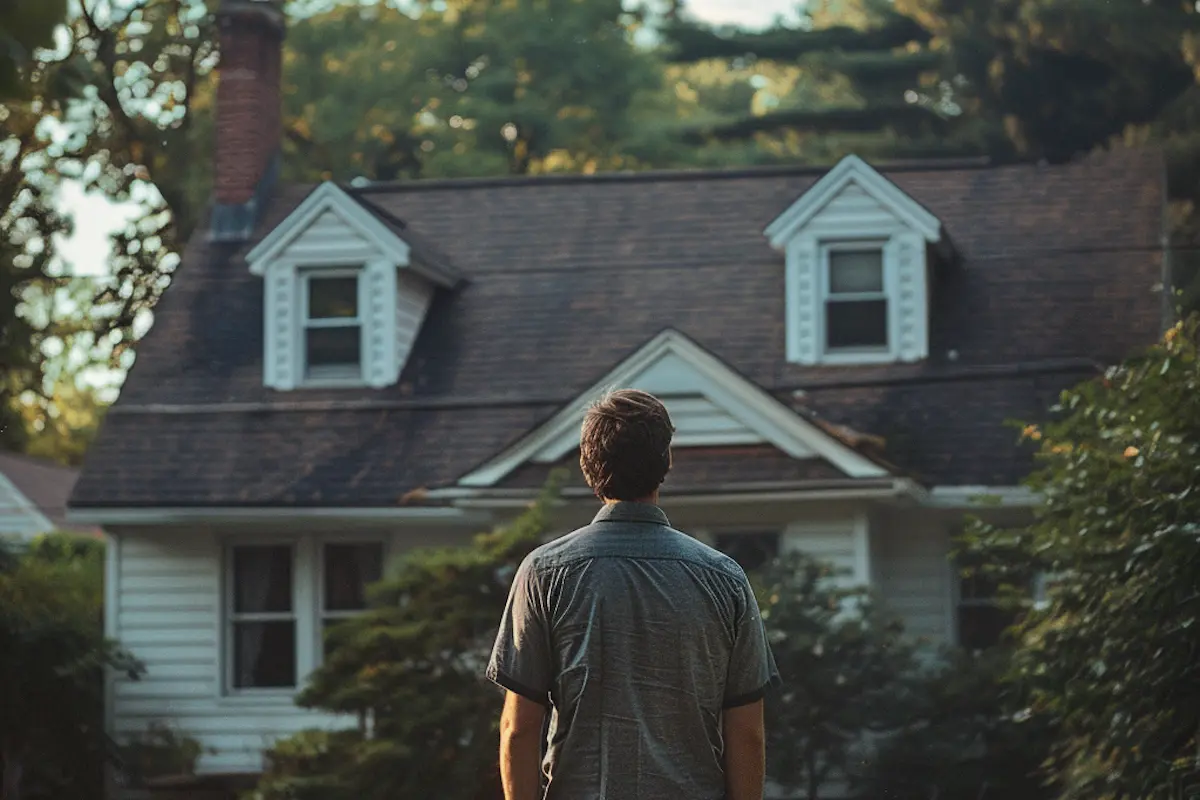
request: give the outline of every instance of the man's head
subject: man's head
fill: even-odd
[[[675,429],[663,404],[650,394],[637,390],[618,390],[605,395],[590,408],[583,421],[581,435],[580,462],[585,480],[600,499],[607,501],[653,501],[671,466],[670,444]]]

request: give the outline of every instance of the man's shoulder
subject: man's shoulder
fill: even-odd
[[[705,568],[721,574],[733,581],[746,582],[746,576],[740,565],[732,558],[692,536],[675,528],[663,527],[659,529],[666,536],[659,542],[662,551],[643,555],[670,558]],[[561,566],[571,562],[593,558],[605,554],[603,534],[595,523],[578,528],[569,533],[545,543],[531,551],[527,558],[528,563],[535,569]]]

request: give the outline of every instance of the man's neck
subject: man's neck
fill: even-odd
[[[630,501],[611,499],[605,499],[604,502],[607,505],[612,505],[623,502],[630,502],[643,504],[658,505],[659,497],[659,493],[657,491],[646,497]]]

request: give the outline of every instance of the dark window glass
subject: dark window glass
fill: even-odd
[[[1015,615],[1013,611],[990,604],[960,605],[958,609],[957,632],[959,645],[969,650],[983,650],[999,644],[1006,629],[1015,622]]]
[[[378,581],[382,577],[383,558],[383,547],[381,543],[327,544],[324,549],[324,610],[329,611],[356,611],[366,608],[366,587]]]
[[[358,282],[356,277],[329,277],[327,278],[310,278],[308,282],[309,293],[308,314],[309,319],[321,319],[354,318],[358,316]]]
[[[233,688],[292,688],[296,682],[295,621],[283,621],[251,622],[235,622],[233,626]]]
[[[754,533],[731,533],[718,535],[715,542],[716,548],[735,560],[747,573],[760,569],[778,555],[779,534],[775,532],[756,532]]]
[[[285,613],[292,611],[292,551],[290,546],[284,545],[236,547],[233,552],[233,609],[234,614]]]
[[[827,314],[827,325],[826,344],[829,349],[866,347],[886,347],[888,343],[887,326],[887,301],[883,299],[873,300],[830,302],[826,304]]]
[[[310,367],[318,367],[359,365],[361,356],[361,338],[359,325],[350,327],[311,328],[306,331],[306,364]]]
[[[839,294],[881,293],[883,289],[883,259],[882,250],[875,249],[864,251],[849,251],[835,250],[829,252],[830,286],[830,294]]]

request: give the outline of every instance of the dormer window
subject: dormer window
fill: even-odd
[[[929,353],[929,245],[942,242],[942,224],[927,210],[856,156],[851,156],[840,162],[764,230],[774,248],[785,253],[786,354],[789,362],[805,365],[862,365],[920,361]]]
[[[888,319],[888,299],[884,277],[884,249],[882,244],[847,244],[827,244],[823,249],[824,270],[826,274],[824,351],[827,355],[844,354],[886,354],[889,350]]]
[[[263,277],[263,384],[275,390],[381,388],[396,384],[415,343],[437,287],[454,288],[460,281],[445,258],[395,216],[329,182],[315,188],[301,204],[245,255],[252,274]]]
[[[332,382],[361,381],[363,376],[362,354],[363,322],[360,312],[359,291],[359,270],[353,269],[321,270],[304,273],[303,353],[305,382]]]

